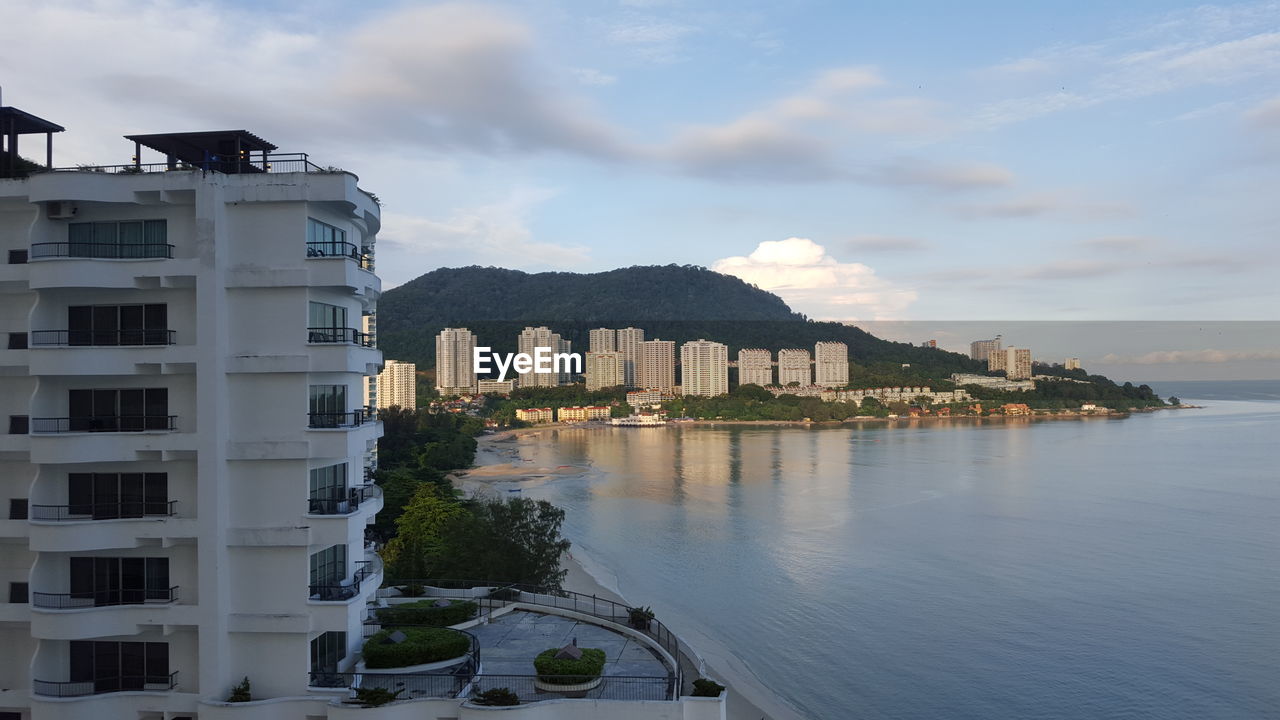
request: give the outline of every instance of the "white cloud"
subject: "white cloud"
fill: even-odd
[[[395,264],[379,264],[378,271],[387,288],[401,284],[432,268],[442,266],[493,265],[517,269],[535,270],[580,268],[588,261],[589,251],[586,247],[538,241],[529,227],[531,217],[537,206],[553,197],[556,192],[546,189],[517,189],[501,201],[481,206],[456,209],[445,220],[388,212],[383,214],[383,227],[378,238],[379,252],[390,249],[399,261]]]
[[[1211,349],[1201,350],[1176,350],[1154,351],[1139,355],[1127,355],[1107,354],[1101,359],[1104,364],[1126,364],[1149,365],[1172,364],[1216,364],[1237,361],[1268,360],[1280,360],[1280,350],[1234,351]]]
[[[922,186],[946,190],[964,190],[1008,186],[1014,182],[1014,174],[1004,167],[988,164],[942,165],[916,159],[900,158],[869,173],[867,177],[869,181],[892,185]]]
[[[713,270],[738,277],[761,288],[778,294],[794,309],[817,319],[844,321],[863,319],[889,319],[900,315],[917,297],[913,290],[900,288],[877,276],[872,268],[860,263],[843,263],[828,255],[825,248],[809,239],[792,237],[785,240],[761,242],[750,255],[722,258],[712,265]]]

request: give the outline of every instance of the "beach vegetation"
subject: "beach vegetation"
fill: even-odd
[[[698,678],[693,683],[693,689],[692,696],[697,697],[719,697],[725,689],[725,686],[709,678]]]

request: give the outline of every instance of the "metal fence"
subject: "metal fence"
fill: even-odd
[[[140,500],[124,500],[112,503],[94,503],[59,505],[44,505],[34,504],[29,506],[29,516],[30,520],[51,521],[123,519],[132,519],[148,517],[171,517],[175,515],[177,500],[163,501]]]
[[[124,330],[39,330],[31,331],[31,346],[124,346],[175,345],[175,331],[166,329],[126,329]]]
[[[31,244],[29,259],[50,258],[134,259],[172,259],[174,246],[170,244],[146,243],[105,243],[83,242],[48,242]]]
[[[82,432],[116,432],[169,431],[176,430],[176,415],[129,415],[127,416],[103,416],[48,418],[30,418],[30,430],[31,434]]]
[[[149,691],[164,692],[176,688],[178,671],[164,675],[125,675],[101,678],[85,681],[49,681],[36,679],[32,679],[32,691],[34,695],[50,697],[77,697],[121,691]]]
[[[502,688],[516,694],[522,703],[561,698],[582,698],[607,700],[652,701],[666,701],[676,699],[676,682],[674,677],[631,676],[601,676],[597,678],[570,676],[554,676],[555,683],[535,683],[540,677],[535,675],[509,675],[479,674],[474,677],[466,697],[473,698],[485,691]],[[591,688],[580,690],[554,690],[555,685],[590,684],[595,680],[600,681]]]
[[[176,602],[178,598],[178,585],[167,588],[123,588],[65,593],[32,592],[30,596],[31,604],[35,607],[47,609],[75,609],[126,605],[165,604]]]

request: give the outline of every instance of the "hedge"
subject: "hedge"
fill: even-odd
[[[375,615],[380,624],[386,626],[398,624],[437,627],[444,627],[461,623],[471,619],[477,612],[477,604],[469,601],[452,601],[448,606],[434,607],[435,599],[426,599],[410,603],[399,604],[377,609]]]
[[[589,681],[601,675],[607,656],[603,650],[592,648],[581,648],[582,657],[578,660],[566,659],[558,659],[554,656],[559,652],[561,648],[553,648],[542,652],[533,661],[539,680],[546,683],[559,684],[577,684]]]
[[[464,656],[471,648],[470,638],[465,633],[443,628],[419,628],[403,627],[385,629],[369,638],[364,644],[362,652],[365,666],[371,669],[396,668],[430,663]],[[392,632],[402,632],[408,638],[402,643],[384,642]]]

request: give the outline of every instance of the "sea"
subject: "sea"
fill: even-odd
[[[1095,719],[1252,720],[1280,717],[1280,387],[1280,382],[1150,383],[1159,394],[1201,406],[1112,419],[919,422],[831,426],[744,426],[564,429],[520,437],[510,446],[532,465],[586,467],[582,474],[511,485],[503,490],[550,501],[566,510],[564,532],[587,569],[634,604],[648,605],[732,681],[766,689],[774,717],[853,719],[1091,720]]]

